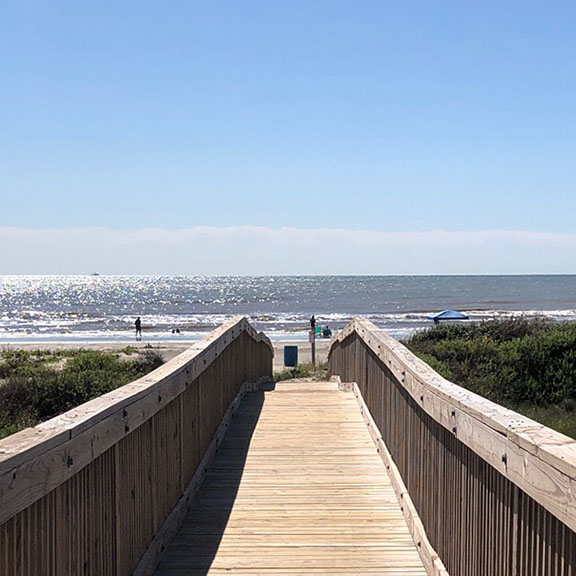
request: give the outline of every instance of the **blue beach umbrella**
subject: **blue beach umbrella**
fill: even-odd
[[[468,319],[468,316],[460,312],[453,310],[449,309],[441,312],[433,316],[428,316],[428,319],[437,322],[441,320],[464,320]]]

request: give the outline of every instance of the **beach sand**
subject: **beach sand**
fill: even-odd
[[[197,341],[184,340],[180,342],[155,340],[150,342],[144,341],[102,342],[79,341],[75,342],[33,342],[5,344],[0,344],[0,356],[3,350],[45,350],[78,349],[98,350],[108,352],[115,352],[129,347],[141,350],[151,350],[160,353],[166,362],[180,354]],[[298,364],[311,363],[311,343],[301,340],[286,341],[272,341],[274,348],[274,354],[273,369],[275,373],[284,370],[284,346],[298,346]],[[327,362],[331,339],[317,339],[316,344],[316,359],[317,363]]]

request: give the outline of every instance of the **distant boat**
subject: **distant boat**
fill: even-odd
[[[441,320],[466,320],[470,318],[468,316],[458,311],[447,309],[433,316],[428,316],[428,320],[433,320],[434,322],[438,322]]]
[[[94,272],[90,274],[92,275],[90,276],[98,276],[101,274]]]

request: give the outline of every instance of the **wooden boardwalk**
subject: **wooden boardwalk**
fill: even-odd
[[[386,470],[369,435],[353,394],[340,391],[333,382],[277,383],[275,391],[249,394],[242,402],[191,510],[160,564],[155,576],[187,576],[237,574],[244,576],[281,576],[335,574],[342,576],[424,576],[426,572],[408,530]]]

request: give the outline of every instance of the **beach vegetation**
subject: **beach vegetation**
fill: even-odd
[[[273,378],[275,382],[286,380],[303,378],[321,381],[327,380],[328,366],[327,362],[321,362],[314,365],[311,363],[300,364],[293,368],[287,368],[281,371],[274,373]]]
[[[405,343],[412,351],[444,377],[491,400],[521,413],[563,433],[576,438],[576,323],[565,322],[559,323],[537,319],[516,318],[471,324],[447,325],[441,324],[415,334]]]
[[[137,348],[133,346],[127,346],[123,348],[118,351],[122,354],[124,354],[130,356],[135,354],[138,353],[138,348]]]
[[[72,350],[49,352],[43,351],[3,350],[0,360],[0,438],[53,417],[94,398],[139,378],[161,365],[164,361],[159,353],[149,350],[144,350],[135,357],[121,358],[120,354],[89,350]]]

